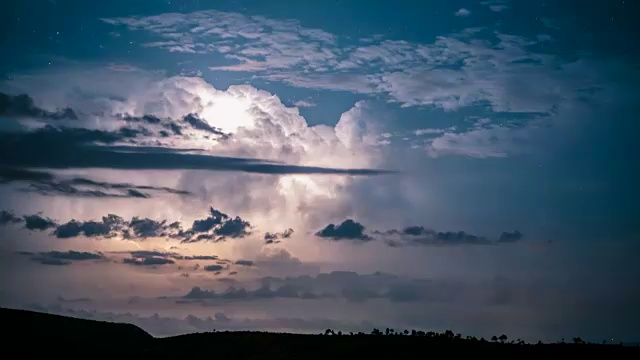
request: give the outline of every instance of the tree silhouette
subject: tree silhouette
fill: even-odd
[[[491,337],[491,341],[496,342],[498,341],[498,337],[494,335],[494,336]]]
[[[507,335],[503,334],[498,338],[501,342],[501,343],[505,343],[506,342],[508,338]]]

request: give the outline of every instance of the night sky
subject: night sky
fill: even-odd
[[[0,25],[0,305],[98,319],[131,322],[158,336],[213,330],[263,330],[297,332],[366,331],[376,328],[447,330],[486,338],[503,333],[530,341],[580,337],[593,341],[640,341],[640,179],[639,160],[640,62],[638,1],[396,0],[151,1],[20,0],[1,5]]]

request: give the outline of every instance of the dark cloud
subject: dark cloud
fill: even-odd
[[[463,244],[472,245],[487,245],[493,242],[485,237],[469,234],[463,231],[453,232],[438,232],[426,230],[422,234],[405,239],[409,244],[426,245],[465,245]]]
[[[136,185],[128,183],[113,183],[97,181],[92,180],[83,178],[74,178],[68,182],[74,185],[91,186],[100,188],[111,189],[143,190],[154,191],[160,191],[173,194],[184,195],[192,195],[189,191],[175,189],[167,187],[157,187],[145,185]]]
[[[32,261],[34,261],[44,265],[69,265],[73,262],[77,261],[96,260],[104,259],[104,255],[100,253],[82,252],[70,250],[71,251],[53,251],[36,253],[28,252],[18,252],[18,254],[23,255],[30,256]]]
[[[219,135],[226,138],[228,135],[222,132],[220,129],[212,127],[203,119],[199,118],[197,114],[188,114],[181,120],[186,123],[195,129],[205,131],[214,134]]]
[[[204,219],[200,220],[195,220],[192,225],[191,230],[196,233],[207,232],[213,229],[217,226],[220,225],[229,218],[227,215],[211,207],[210,212],[211,215]]]
[[[218,228],[213,230],[215,234],[224,237],[229,237],[233,238],[242,237],[249,234],[247,230],[251,226],[249,222],[245,221],[238,217],[233,218],[226,221]]]
[[[132,124],[141,124],[150,125],[164,129],[159,131],[160,136],[167,137],[169,136],[168,131],[171,131],[174,135],[181,136],[184,128],[190,128],[210,134],[218,135],[221,138],[228,138],[229,134],[223,133],[220,129],[210,126],[205,120],[200,118],[197,114],[189,114],[178,120],[166,118],[160,118],[152,115],[132,116],[127,114],[117,116],[122,120]]]
[[[232,218],[226,214],[220,211],[210,207],[209,212],[210,214],[207,218],[194,221],[190,229],[186,231],[179,232],[178,236],[182,237],[182,242],[195,242],[205,240],[221,241],[227,238],[236,238],[243,237],[250,234],[251,224],[238,217]]]
[[[499,240],[495,241],[487,238],[487,237],[470,234],[463,231],[451,232],[453,231],[444,232],[440,232],[420,226],[409,226],[400,231],[398,230],[391,230],[384,232],[377,232],[378,235],[382,235],[382,237],[389,246],[395,247],[411,245],[417,246],[422,245],[444,246],[463,245],[494,245],[499,243],[514,242],[512,241],[505,241],[505,234],[515,237],[520,236],[521,239],[522,234],[516,231],[515,233],[504,233]]]
[[[127,197],[148,198],[150,195],[139,190],[161,192],[180,195],[192,195],[187,191],[174,189],[166,187],[159,187],[129,184],[127,183],[114,183],[104,182],[83,178],[62,179],[48,172],[16,168],[0,168],[0,183],[20,182],[29,184],[29,188],[24,188],[19,190],[30,192],[36,192],[42,195],[51,195],[85,197]]]
[[[199,287],[193,287],[184,297],[184,298],[189,299],[211,299],[216,297],[217,296],[214,291],[204,290],[203,290]]]
[[[105,258],[101,253],[81,252],[71,250],[69,251],[59,251],[41,252],[39,256],[43,256],[51,258],[74,261],[91,260],[99,260]]]
[[[504,232],[498,240],[492,240],[486,237],[470,234],[463,231],[454,231],[440,232],[421,226],[408,226],[401,230],[393,229],[385,231],[374,231],[370,233],[377,238],[384,240],[386,244],[392,247],[428,245],[438,246],[469,245],[493,245],[503,243],[510,243],[515,242],[523,238],[523,234],[518,231],[512,233]],[[365,228],[363,225],[352,220],[348,219],[338,226],[331,224],[315,234],[319,237],[330,238],[336,240],[346,239],[357,240],[371,240],[375,238],[364,232]]]
[[[54,233],[58,238],[68,238],[83,235],[89,237],[108,237],[115,236],[117,231],[121,230],[125,227],[125,222],[121,217],[112,214],[102,217],[102,221],[89,221],[83,222],[72,220],[64,224],[59,225],[55,230]]]
[[[351,219],[348,219],[338,225],[330,224],[323,229],[317,232],[316,236],[324,238],[330,238],[334,240],[341,240],[345,239],[350,240],[356,240],[367,241],[372,239],[368,235],[364,234],[365,227],[361,224]]]
[[[138,133],[124,132],[114,132],[74,128],[55,127],[48,125],[35,131],[18,133],[0,133],[0,166],[19,168],[48,168],[52,169],[71,168],[103,168],[140,170],[151,169],[160,170],[183,169],[222,171],[236,171],[269,174],[325,174],[348,175],[373,175],[389,173],[390,171],[370,169],[341,169],[290,165],[255,159],[225,157],[188,153],[173,149],[159,147],[113,146],[116,142],[127,142],[135,137]],[[49,156],[41,156],[45,152]]]
[[[139,238],[156,237],[162,236],[166,235],[165,231],[167,228],[166,224],[166,220],[160,221],[153,220],[148,218],[143,218],[133,217],[129,223],[129,227],[133,232],[135,236]]]
[[[134,197],[126,193],[124,194],[109,193],[98,190],[82,190],[67,184],[51,182],[42,183],[31,183],[28,188],[19,189],[26,192],[34,192],[42,195],[51,196],[62,196],[85,197],[99,198],[116,197]]]
[[[185,242],[200,241],[204,240],[206,241],[213,240],[216,238],[211,234],[200,234],[193,238],[188,240],[186,239],[182,241]]]
[[[24,220],[23,219],[8,211],[4,210],[0,211],[0,225],[12,224],[16,224],[20,223]]]
[[[170,257],[173,253],[169,253],[156,251],[139,250],[137,251],[132,251],[128,253],[133,257],[139,258],[158,257]]]
[[[236,265],[247,266],[253,266],[254,264],[254,262],[249,260],[238,260],[234,262]]]
[[[206,265],[208,266],[204,266],[203,270],[204,268],[205,271],[214,272],[220,271],[224,269],[224,266],[220,265]]]
[[[179,259],[183,260],[217,260],[218,258],[217,256],[213,255],[197,255],[193,256],[184,256]]]
[[[48,111],[35,106],[32,98],[26,94],[14,95],[5,94],[0,92],[0,116],[10,116],[19,118],[24,117],[39,118],[43,118],[55,120],[67,119],[70,120],[78,120],[77,116],[73,110],[69,108],[60,109],[54,112]]]
[[[234,286],[230,286],[225,292],[220,295],[220,297],[224,299],[237,300],[245,299],[249,297],[250,295],[248,291],[246,289],[242,288],[235,288]]]
[[[152,266],[159,265],[174,264],[173,260],[162,257],[149,257],[137,258],[126,258],[122,260],[126,264],[130,264],[140,266]]]
[[[49,265],[58,266],[69,265],[73,262],[67,260],[51,258],[44,257],[40,258],[41,257],[36,257],[32,259],[32,260],[44,265]]]
[[[178,253],[172,252],[151,251],[145,250],[139,250],[135,251],[128,252],[132,257],[137,258],[148,258],[159,257],[172,259],[177,260],[183,260],[187,261],[198,260],[216,260],[219,258],[214,255],[195,255],[191,256],[187,255],[182,255]]]
[[[169,129],[176,135],[182,135],[182,131],[181,133],[182,128],[179,125],[172,123],[168,125]]]
[[[403,229],[402,233],[408,235],[416,236],[425,234],[427,230],[422,226],[411,226]]]
[[[517,230],[513,232],[503,232],[498,240],[498,242],[505,243],[511,243],[516,242],[522,240],[524,236],[520,231]]]
[[[161,124],[162,120],[159,118],[155,116],[151,115],[145,115],[138,117],[132,116],[128,114],[118,116],[123,120],[128,122],[139,123],[157,124]]]
[[[275,244],[280,242],[279,239],[283,239],[288,238],[294,233],[294,229],[289,228],[284,231],[279,233],[271,233],[269,232],[265,233],[264,238],[266,244]]]
[[[32,230],[36,230],[43,231],[52,228],[56,227],[55,221],[49,218],[43,217],[37,214],[33,215],[27,215],[23,216],[25,223],[25,228]]]
[[[131,258],[125,258],[123,261],[124,263],[143,266],[164,265],[169,264],[173,264],[176,262],[173,260],[184,260],[185,257],[177,253],[155,251],[140,250],[136,251],[127,252],[131,255]]]
[[[129,189],[128,188],[127,193],[130,197],[139,198],[149,198],[150,196],[137,190],[133,189]]]
[[[16,168],[0,168],[0,183],[8,183],[14,181],[22,181],[45,182],[50,182],[54,180],[54,176],[47,172]]]
[[[59,238],[69,238],[78,236],[97,237],[108,237],[121,236],[126,239],[143,239],[151,237],[164,237],[172,239],[177,239],[183,242],[195,242],[204,240],[223,241],[229,238],[240,238],[250,234],[251,224],[239,217],[232,218],[216,209],[210,208],[210,216],[204,219],[195,221],[190,229],[184,230],[181,223],[176,221],[170,223],[166,220],[156,220],[147,218],[133,217],[129,222],[119,216],[112,214],[103,217],[101,221],[90,220],[86,221],[79,221],[74,219],[59,225],[53,220],[38,214],[32,215],[26,215],[21,218],[6,210],[0,212],[0,225],[4,225],[21,222],[24,218],[25,228],[31,230],[43,230],[54,228],[53,235]],[[186,257],[181,257],[182,260],[216,260],[217,257],[208,255]]]
[[[266,232],[264,236],[265,243],[268,244],[274,244],[279,243],[277,233],[274,233]]]

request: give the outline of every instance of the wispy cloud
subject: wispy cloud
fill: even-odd
[[[295,106],[301,108],[310,107],[314,107],[317,105],[314,103],[309,101],[303,100],[299,100],[294,103]]]
[[[455,12],[455,16],[460,17],[465,17],[470,15],[471,13],[471,11],[465,8],[462,8]]]
[[[486,1],[481,1],[481,4],[488,7],[491,11],[497,12],[501,12],[506,10],[509,9],[508,1],[504,0],[484,0]]]
[[[50,172],[32,170],[21,168],[0,168],[0,184],[17,183],[26,183],[28,187],[18,189],[21,191],[38,193],[42,195],[79,197],[100,198],[148,198],[152,196],[147,192],[174,194],[184,196],[192,194],[188,191],[175,189],[167,187],[160,187],[145,185],[137,185],[126,183],[116,183],[92,180],[84,177],[62,177]]]
[[[479,29],[469,29],[437,38],[434,43],[416,43],[407,41],[379,39],[340,47],[336,41],[339,37],[318,29],[306,29],[296,21],[268,19],[264,17],[247,17],[240,14],[215,11],[203,11],[186,14],[165,14],[147,17],[103,19],[110,24],[126,26],[130,29],[150,32],[158,36],[186,43],[200,52],[222,52],[231,63],[212,66],[214,70],[254,72],[260,78],[287,83],[292,86],[345,91],[364,94],[385,94],[389,100],[405,106],[433,106],[451,110],[486,102],[497,112],[547,112],[569,93],[576,90],[585,79],[563,77],[562,62],[547,54],[534,53],[529,48],[536,40]],[[494,11],[503,11],[509,6],[503,0],[490,0],[482,3]],[[472,12],[464,7],[455,12],[456,16],[468,16]],[[166,48],[175,44],[157,45]],[[291,54],[305,54],[297,57]],[[513,88],[516,83],[520,88]]]

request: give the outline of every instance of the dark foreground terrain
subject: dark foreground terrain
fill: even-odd
[[[0,323],[4,329],[0,349],[0,353],[84,356],[90,358],[113,354],[150,356],[164,358],[188,355],[199,355],[213,358],[260,359],[402,359],[435,358],[470,355],[475,357],[524,358],[577,358],[581,357],[614,359],[623,358],[640,359],[640,348],[617,345],[577,344],[517,344],[493,342],[459,337],[449,332],[441,334],[419,332],[406,335],[386,335],[382,333],[353,335],[305,335],[250,332],[220,332],[193,334],[164,338],[155,338],[134,325],[95,321],[21,310],[0,309]]]

